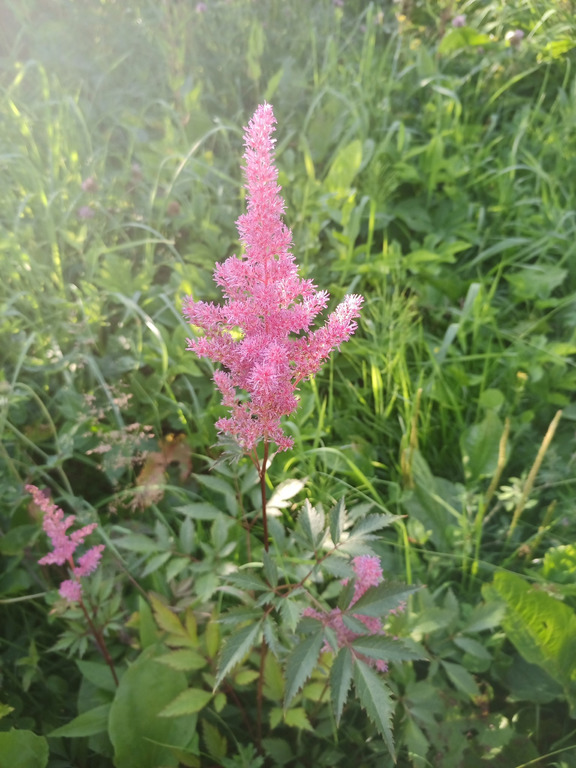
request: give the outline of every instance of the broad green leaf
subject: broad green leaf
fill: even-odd
[[[479,642],[471,638],[463,637],[456,637],[452,640],[458,648],[471,655],[484,660],[491,660],[492,656],[488,650]]]
[[[191,688],[182,692],[178,696],[159,712],[159,717],[176,717],[193,714],[198,712],[206,706],[212,697],[212,693],[198,688]]]
[[[382,676],[378,674],[367,664],[355,658],[353,675],[355,690],[360,703],[383,738],[393,758],[395,759],[394,748],[394,741],[391,727],[394,705],[388,688]]]
[[[165,649],[161,646],[149,646],[127,670],[122,677],[110,710],[109,733],[114,749],[114,768],[157,768],[161,765],[166,768],[176,768],[178,761],[171,747],[183,748],[189,743],[191,736],[189,719],[185,718],[166,719],[159,717],[159,713],[183,691],[187,688],[186,677],[183,673],[157,663],[155,657]]]
[[[471,426],[462,433],[460,443],[464,467],[467,477],[475,481],[485,477],[491,477],[497,469],[500,441],[505,427],[494,411],[488,411],[482,422]]]
[[[576,613],[567,605],[531,585],[520,576],[509,572],[500,572],[495,575],[492,585],[486,585],[483,589],[486,598],[497,596],[506,603],[507,612],[502,624],[509,639],[528,662],[539,665],[554,679],[562,685],[571,708],[572,716],[576,716],[576,654],[574,650],[574,639],[576,635]]]
[[[466,633],[476,633],[484,630],[491,629],[499,625],[505,613],[505,607],[500,601],[489,601],[479,605],[472,611],[467,624],[462,631]]]
[[[473,698],[479,695],[479,690],[476,682],[473,677],[465,668],[460,665],[445,661],[441,662],[450,680],[458,690],[459,690]]]
[[[337,724],[339,724],[343,709],[347,699],[352,679],[352,673],[353,669],[351,652],[346,648],[341,648],[338,653],[332,665],[330,672],[330,680],[331,698]]]
[[[215,505],[207,502],[197,502],[176,507],[175,511],[187,517],[198,520],[214,520],[223,514]]]
[[[8,732],[0,732],[0,768],[44,768],[48,765],[49,751],[48,744],[45,738],[27,730],[17,730],[13,729]]]
[[[221,653],[218,672],[214,687],[218,687],[225,675],[235,666],[242,661],[254,646],[261,630],[261,623],[259,622],[242,628],[230,636],[223,648]]]
[[[389,637],[376,635],[361,636],[352,642],[352,646],[354,650],[363,655],[372,658],[389,662],[401,662],[415,660],[419,660],[423,658],[419,652],[414,651],[407,647],[400,641]]]
[[[286,709],[300,688],[312,673],[316,665],[324,639],[324,631],[322,626],[319,630],[298,644],[296,646],[288,658],[286,666],[286,690],[284,702],[284,708]]]
[[[345,146],[341,147],[333,160],[329,171],[324,183],[326,189],[330,192],[340,195],[348,195],[353,181],[361,166],[362,162],[362,142],[358,139],[356,139]]]
[[[49,735],[51,737],[58,737],[75,738],[91,736],[100,733],[106,732],[108,728],[108,722],[111,704],[105,704],[84,712],[65,725],[52,731]]]
[[[191,649],[180,649],[157,657],[156,661],[166,665],[175,670],[186,671],[193,671],[203,669],[207,664],[207,660],[199,653]]]
[[[385,582],[377,586],[369,588],[364,594],[349,610],[354,614],[377,617],[383,617],[392,609],[396,608],[407,599],[407,597],[417,591],[421,587],[391,582]]]
[[[113,693],[116,689],[116,685],[110,669],[107,664],[103,663],[83,660],[77,660],[76,663],[83,677],[90,681],[94,685],[98,688]]]
[[[276,587],[278,583],[278,570],[274,561],[272,557],[269,553],[265,551],[262,556],[264,568],[263,567],[264,575],[268,582],[272,587]]]
[[[383,513],[369,515],[356,524],[350,534],[350,538],[363,537],[389,526],[400,519],[400,517]]]

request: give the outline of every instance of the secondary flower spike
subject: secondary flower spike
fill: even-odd
[[[45,532],[51,541],[53,550],[38,561],[42,565],[46,564],[69,565],[73,577],[62,582],[59,589],[59,594],[69,602],[77,602],[81,600],[82,590],[80,579],[96,570],[104,549],[104,545],[97,545],[87,550],[85,554],[79,557],[76,565],[73,557],[78,545],[83,543],[85,538],[97,527],[97,523],[92,523],[77,530],[68,535],[67,531],[73,524],[76,519],[74,515],[64,516],[64,512],[52,502],[35,485],[26,485],[26,489],[31,495],[35,504],[44,514],[42,526]]]
[[[223,365],[213,376],[231,416],[219,420],[216,425],[219,430],[235,438],[245,452],[251,452],[261,440],[274,442],[281,451],[290,448],[294,442],[282,431],[281,418],[293,412],[299,405],[295,394],[300,381],[315,374],[333,350],[354,333],[363,299],[360,295],[348,295],[328,317],[324,326],[312,331],[313,320],[327,305],[329,295],[324,291],[319,291],[311,280],[299,278],[297,265],[291,252],[292,233],[282,220],[285,206],[277,180],[278,172],[274,162],[274,117],[271,105],[265,103],[258,107],[245,132],[244,170],[247,190],[247,212],[238,219],[237,226],[244,253],[240,256],[235,255],[216,265],[214,280],[222,289],[225,302],[221,305],[186,298],[183,312],[192,325],[201,328],[204,334],[188,341],[188,349]]]

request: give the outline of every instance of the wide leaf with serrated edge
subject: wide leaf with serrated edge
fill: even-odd
[[[245,658],[254,645],[261,629],[261,621],[242,628],[229,637],[221,652],[219,667],[214,687],[217,687],[228,672]]]
[[[284,704],[284,708],[287,708],[298,691],[311,674],[316,665],[324,639],[324,631],[322,627],[296,646],[289,657],[286,666],[286,690]]]
[[[382,617],[391,610],[396,608],[411,594],[418,590],[420,586],[412,586],[404,584],[392,582],[385,582],[377,586],[369,588],[364,594],[352,607],[353,613],[367,616]]]
[[[360,703],[383,738],[394,760],[395,760],[394,745],[391,723],[394,706],[389,689],[382,677],[372,670],[371,666],[355,658],[353,675],[355,690]]]
[[[176,717],[193,714],[198,712],[205,707],[212,697],[212,693],[199,688],[190,688],[181,693],[165,707],[159,713],[159,717]]]
[[[318,548],[325,534],[324,528],[325,522],[325,517],[323,512],[318,510],[314,507],[306,500],[298,520],[301,530],[306,542],[307,546],[314,550]]]
[[[179,619],[168,606],[163,603],[159,598],[151,594],[150,599],[157,624],[161,629],[170,634],[184,636],[187,634]]]
[[[419,660],[423,658],[421,654],[405,646],[401,641],[388,637],[377,635],[361,636],[352,642],[352,648],[357,652],[366,657],[392,662],[401,662],[415,660]]]
[[[330,512],[330,534],[334,544],[338,544],[345,526],[347,518],[347,512],[344,498],[341,498]]]
[[[330,680],[331,698],[337,725],[339,723],[345,703],[347,699],[352,679],[353,666],[351,653],[346,647],[339,650],[330,670]]]

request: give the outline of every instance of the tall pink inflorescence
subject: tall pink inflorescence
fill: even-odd
[[[285,207],[277,181],[278,173],[274,163],[274,117],[272,107],[266,103],[258,107],[245,132],[245,172],[247,195],[247,212],[238,219],[237,228],[244,247],[244,255],[231,257],[215,267],[214,280],[222,289],[225,302],[221,305],[186,298],[183,312],[190,323],[203,331],[203,335],[189,340],[187,348],[222,365],[213,377],[231,414],[216,423],[218,430],[235,438],[244,451],[251,452],[260,441],[274,442],[281,451],[290,448],[294,442],[282,431],[281,418],[293,412],[298,404],[296,393],[300,381],[315,374],[333,350],[354,333],[363,299],[358,295],[348,295],[329,316],[324,326],[311,330],[315,317],[326,308],[329,296],[325,291],[318,291],[311,280],[300,278],[294,257],[291,252],[292,235],[282,219]]]
[[[35,504],[44,513],[43,522],[43,529],[51,541],[53,550],[38,561],[42,565],[54,564],[61,565],[68,564],[73,578],[62,581],[59,590],[60,595],[69,602],[79,602],[82,597],[82,589],[80,579],[96,570],[99,563],[104,549],[104,545],[97,545],[87,550],[85,554],[79,557],[77,563],[74,562],[74,554],[78,546],[84,543],[85,538],[97,527],[96,523],[89,524],[75,531],[68,535],[67,531],[75,523],[75,515],[64,516],[64,512],[49,500],[47,496],[34,485],[26,485],[26,489],[31,495]]]

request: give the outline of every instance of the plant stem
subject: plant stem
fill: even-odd
[[[259,475],[261,492],[263,525],[264,545],[265,551],[268,552],[269,546],[267,515],[267,501],[265,477],[269,450],[269,444],[267,440],[264,443],[264,449],[262,461],[259,467]]]
[[[82,599],[80,601],[80,606],[84,614],[97,645],[104,659],[112,674],[116,686],[118,686],[119,682],[113,662],[108,650],[103,636],[100,630],[98,630],[91,618]]]

